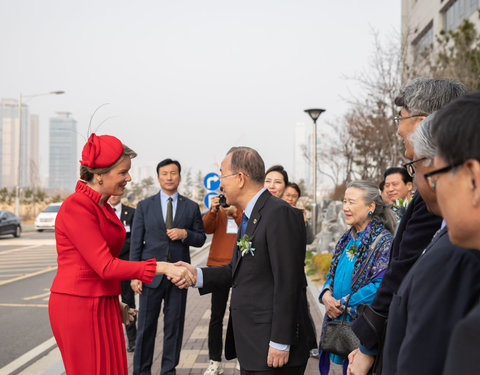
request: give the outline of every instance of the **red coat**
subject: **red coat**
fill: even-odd
[[[76,191],[65,200],[58,213],[55,225],[55,233],[58,257],[58,271],[51,288],[52,292],[89,297],[94,297],[120,294],[121,288],[119,280],[139,279],[145,283],[150,283],[153,278],[157,262],[153,259],[143,262],[134,262],[117,259],[125,238],[125,229],[109,204],[102,206],[98,204],[101,194],[88,187],[84,182],[78,181]]]

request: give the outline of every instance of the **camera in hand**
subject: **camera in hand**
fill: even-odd
[[[220,194],[219,197],[219,205],[224,208],[227,208],[231,206],[226,202],[226,196],[225,198],[224,194]]]

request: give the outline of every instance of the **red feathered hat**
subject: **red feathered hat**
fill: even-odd
[[[79,160],[81,164],[90,168],[102,168],[110,166],[119,158],[123,151],[123,144],[118,138],[108,135],[104,135],[98,136],[94,133],[92,133],[83,148],[82,153],[82,160]]]

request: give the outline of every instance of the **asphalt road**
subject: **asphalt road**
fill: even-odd
[[[56,255],[53,232],[24,232],[20,238],[13,238],[9,236],[0,236],[0,320],[2,328],[0,338],[0,368],[52,337],[48,316],[48,307],[49,289],[56,272]]]
[[[10,236],[0,236],[0,320],[2,328],[0,338],[0,369],[29,351],[53,337],[48,318],[48,308],[49,290],[56,273],[56,253],[54,235],[53,231],[47,232],[24,232],[20,238],[14,238]],[[200,248],[191,248],[191,256],[200,252]],[[208,243],[211,236],[208,236]]]

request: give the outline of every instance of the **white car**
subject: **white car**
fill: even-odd
[[[35,224],[35,228],[39,233],[46,229],[55,229],[55,220],[60,207],[62,203],[53,203],[48,206],[36,217]]]

